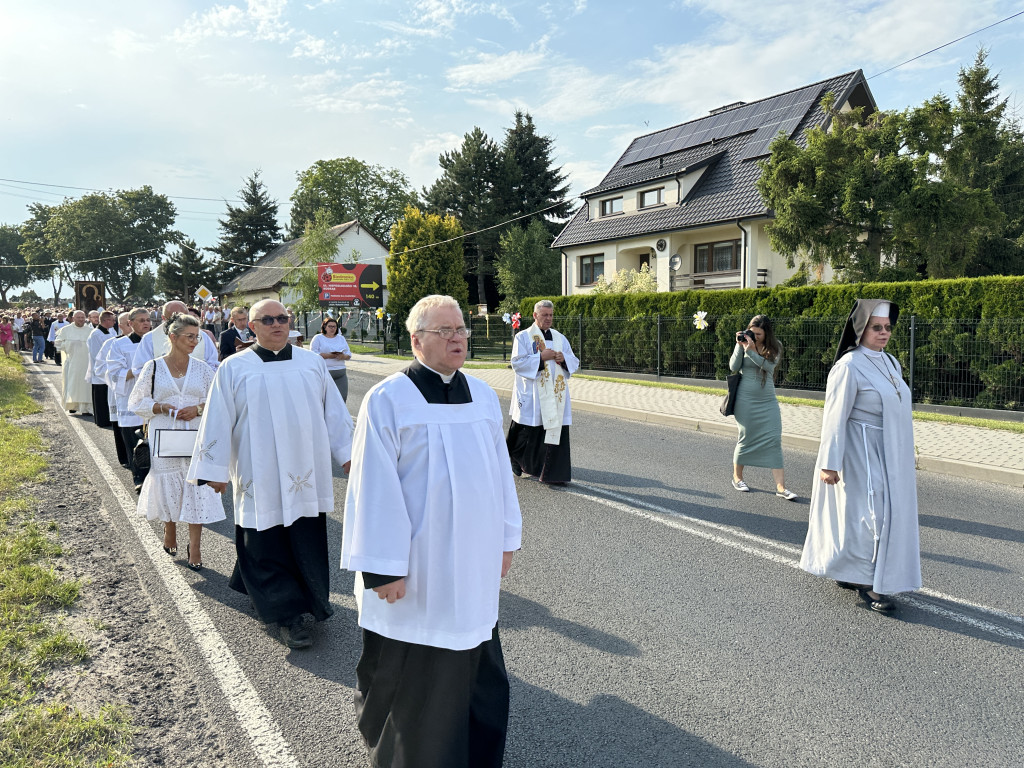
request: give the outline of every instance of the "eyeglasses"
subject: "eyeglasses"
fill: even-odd
[[[874,324],[868,327],[875,332],[880,332],[884,331],[887,332],[891,332],[894,327],[890,324],[883,325],[879,324]]]
[[[177,337],[192,341],[196,341],[199,337],[198,334],[181,334]]]
[[[279,324],[287,324],[291,321],[288,315],[282,314],[283,315],[271,316],[264,316],[257,318],[253,318],[253,322],[259,322],[265,326],[269,327],[274,325],[275,321]]]
[[[421,332],[425,332],[436,333],[441,339],[450,340],[456,335],[462,338],[470,338],[472,330],[464,326],[463,327],[452,329],[453,328],[430,329],[420,329]]]

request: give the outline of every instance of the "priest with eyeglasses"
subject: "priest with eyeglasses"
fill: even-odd
[[[282,642],[290,648],[308,648],[314,640],[303,616],[309,613],[320,622],[332,615],[327,539],[327,516],[334,508],[332,456],[347,473],[352,443],[352,419],[320,355],[288,343],[290,321],[282,303],[265,299],[252,306],[250,326],[256,337],[256,345],[229,357],[216,372],[201,423],[187,477],[190,482],[209,485],[221,494],[231,481],[236,529],[236,564],[228,585],[237,591],[248,594],[259,620],[278,626]]]
[[[341,567],[354,572],[363,648],[356,670],[356,719],[375,767],[497,768],[503,762],[509,707],[509,686],[497,625],[500,584],[521,544],[521,515],[503,435],[503,419],[498,398],[487,384],[462,372],[469,333],[458,304],[452,297],[433,295],[421,299],[410,312],[406,323],[416,360],[408,368],[376,384],[363,399],[357,421],[345,510]]]

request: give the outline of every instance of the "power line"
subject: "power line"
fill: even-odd
[[[987,26],[969,33],[939,46],[873,75],[866,79],[869,80],[878,77],[923,57],[991,28],[1024,14],[1024,10],[1014,14]]]
[[[27,184],[37,186],[93,192],[106,192],[111,191],[97,188],[89,188],[66,185],[53,184],[4,178],[0,178],[0,182],[8,182],[16,184]],[[243,203],[244,201],[234,199],[197,197],[174,195],[163,195],[166,197],[174,199],[223,203],[231,202],[234,203]]]

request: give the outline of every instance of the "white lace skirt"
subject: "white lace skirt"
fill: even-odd
[[[225,513],[220,495],[213,491],[208,485],[194,486],[185,480],[190,458],[160,458],[153,455],[151,469],[144,482],[138,501],[138,512],[148,519],[198,524],[209,524],[225,519]]]

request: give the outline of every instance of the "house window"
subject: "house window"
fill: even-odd
[[[601,216],[606,216],[624,212],[623,211],[623,199],[620,195],[620,197],[613,198],[601,201],[600,206]]]
[[[599,276],[603,275],[604,271],[604,259],[603,254],[598,254],[580,257],[580,285],[589,285],[594,284]]]
[[[740,240],[728,241],[696,245],[694,255],[694,273],[703,273],[739,270]]]
[[[663,188],[656,188],[658,189],[647,190],[640,193],[639,207],[642,208],[657,206],[663,204]]]

